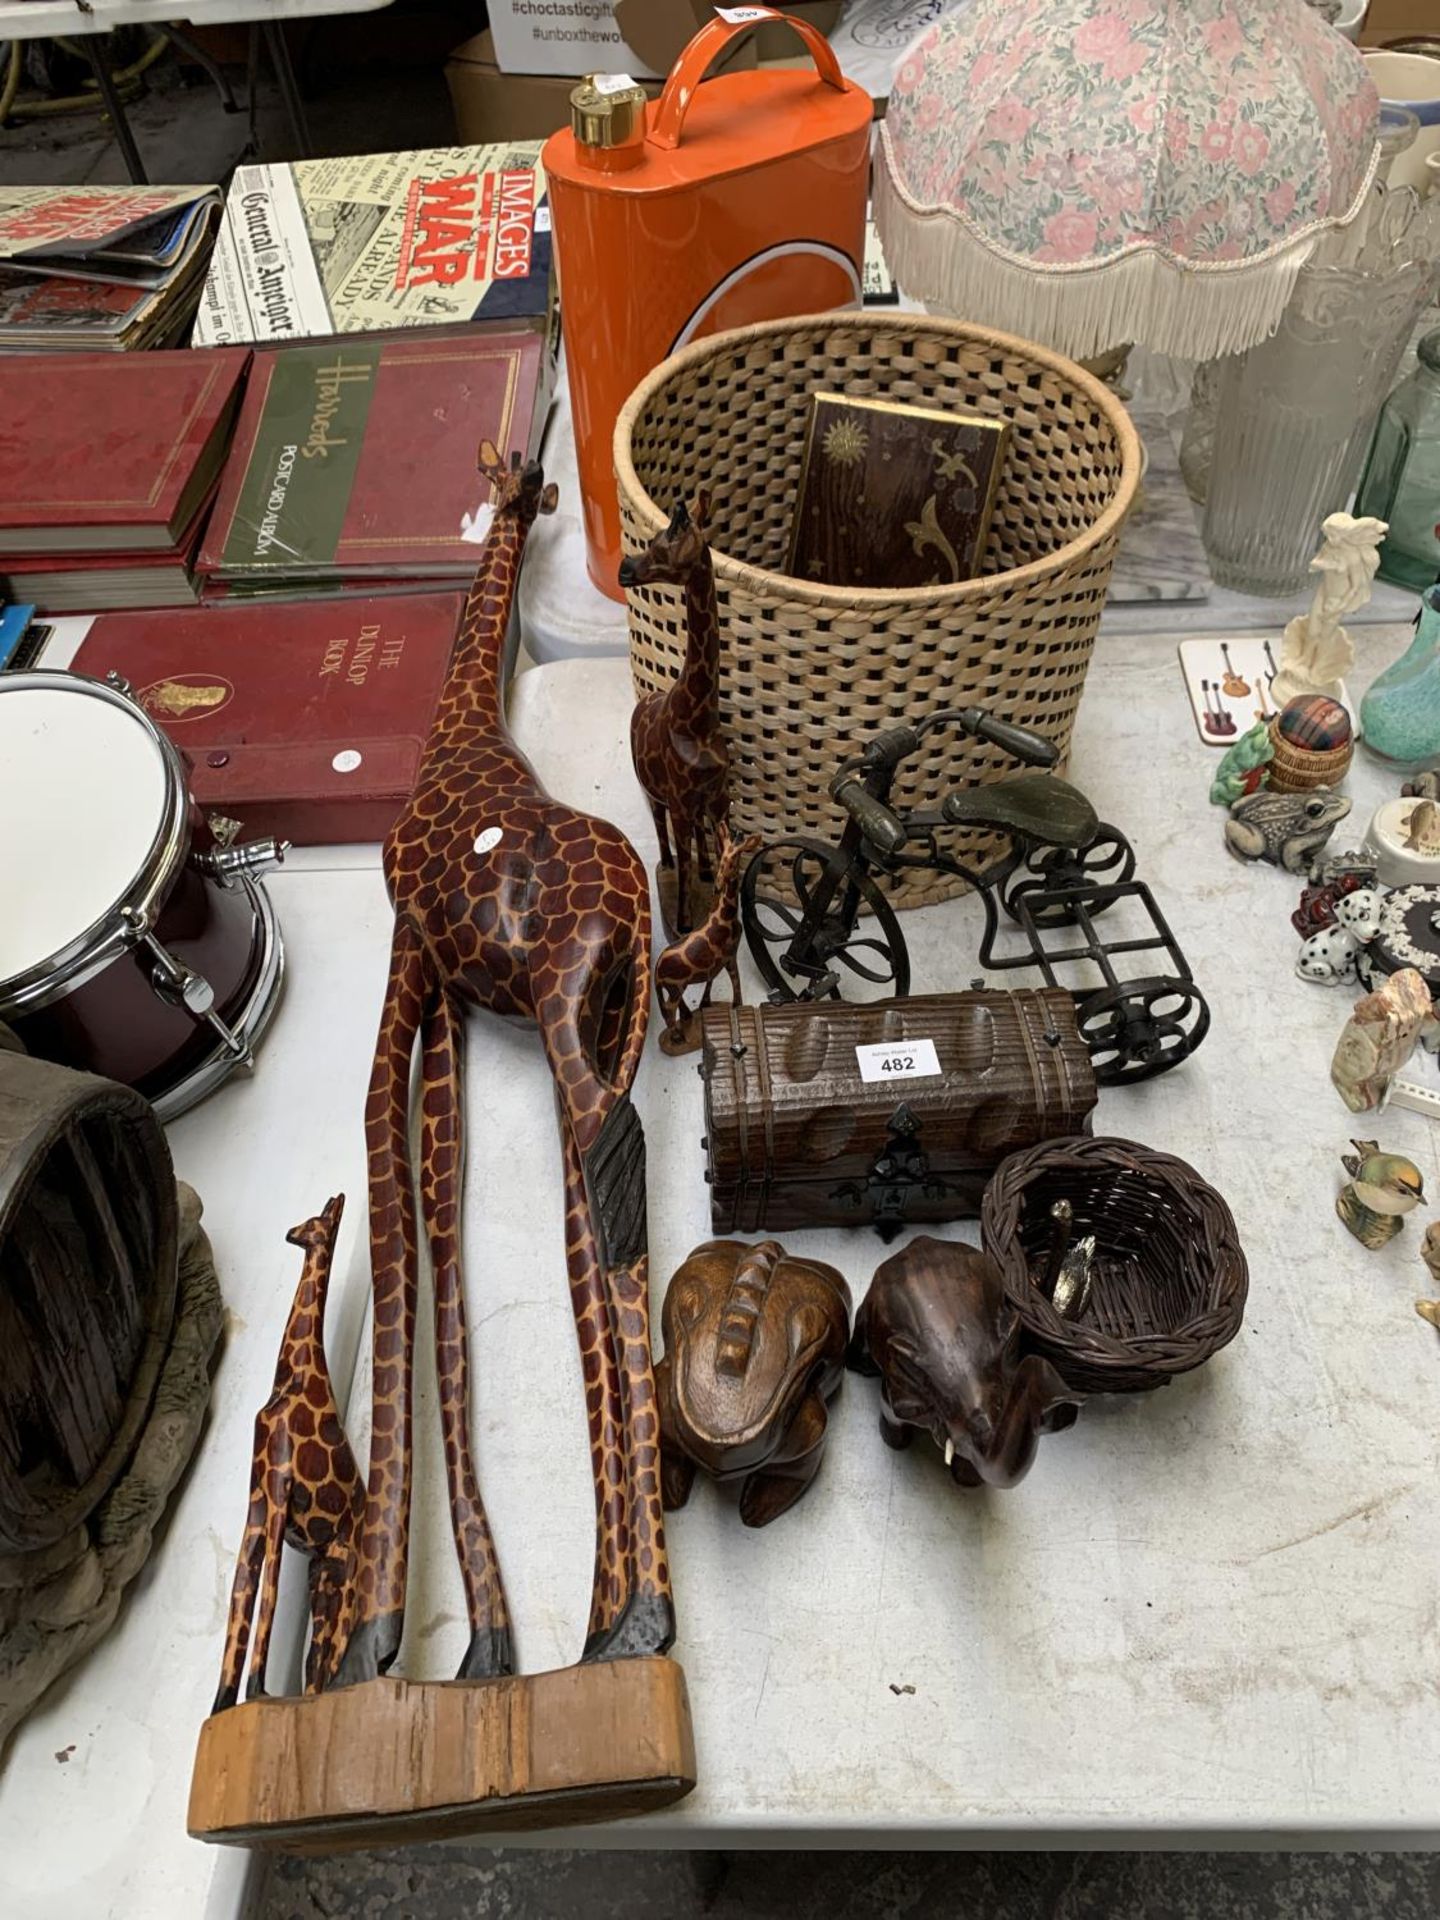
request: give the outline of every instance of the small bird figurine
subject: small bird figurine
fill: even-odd
[[[1440,1287],[1440,1222],[1434,1222],[1426,1230],[1421,1249],[1421,1258],[1435,1283]]]
[[[1351,1178],[1336,1200],[1336,1212],[1349,1230],[1368,1250],[1379,1250],[1403,1229],[1403,1215],[1425,1200],[1422,1174],[1408,1158],[1380,1151],[1378,1142],[1352,1140],[1355,1154],[1342,1156],[1342,1165]]]

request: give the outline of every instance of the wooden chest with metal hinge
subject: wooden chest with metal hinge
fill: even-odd
[[[1098,1093],[1088,1051],[1078,1036],[1073,998],[1062,989],[973,991],[871,1003],[709,1008],[702,1022],[707,1161],[714,1231],[725,1234],[813,1226],[875,1224],[886,1239],[906,1224],[978,1215],[987,1177],[1007,1154],[1049,1139],[1087,1132]]]

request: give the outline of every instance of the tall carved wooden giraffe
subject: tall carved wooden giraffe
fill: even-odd
[[[658,1044],[671,1057],[696,1050],[700,1044],[699,1015],[709,1006],[714,982],[723,971],[729,977],[733,1003],[741,1005],[742,995],[736,956],[740,936],[738,897],[743,866],[764,843],[759,835],[733,839],[723,821],[718,828],[719,855],[712,901],[704,921],[662,952],[655,965],[656,991],[665,1025]],[[693,1008],[687,1006],[684,995],[689,988],[703,984],[703,995]]]
[[[418,1258],[408,1138],[411,1061],[418,1036],[423,1059],[421,1195],[435,1274],[437,1357],[450,1500],[472,1632],[460,1674],[469,1679],[513,1670],[507,1607],[469,1446],[467,1362],[459,1241],[462,1157],[460,1055],[463,1010],[470,1005],[537,1027],[556,1085],[565,1181],[567,1265],[583,1363],[597,1514],[597,1548],[585,1659],[665,1652],[675,1633],[659,1491],[658,1428],[649,1338],[643,1135],[628,1096],[642,1049],[649,1004],[649,887],[641,860],[617,828],[551,799],[510,737],[503,713],[502,657],[525,540],[536,516],[556,502],[538,465],[504,467],[487,443],[479,464],[496,489],[495,512],[412,797],[385,844],[384,869],[397,920],[367,1109],[373,1300],[373,1438],[352,1625],[336,1677],[343,1685],[386,1672],[400,1647],[405,1599],[411,1478],[411,1411]]]
[[[306,1664],[305,1691],[320,1691],[332,1673],[351,1581],[364,1486],[339,1417],[323,1346],[324,1313],[335,1240],[345,1198],[339,1194],[315,1217],[292,1229],[287,1240],[305,1250],[302,1274],[286,1324],[270,1396],[255,1419],[250,1506],[233,1582],[221,1677],[213,1712],[236,1703],[255,1617],[247,1699],[263,1695],[283,1542],[310,1555],[311,1634]]]
[[[689,931],[701,912],[692,893],[691,861],[700,880],[709,879],[712,831],[728,812],[728,752],[720,731],[718,711],[719,622],[713,567],[705,534],[710,495],[702,491],[691,505],[678,504],[667,527],[640,553],[621,562],[620,584],[627,589],[662,584],[677,584],[685,590],[686,652],[680,675],[670,687],[639,700],[632,715],[631,747],[636,776],[652,807],[660,854],[660,896],[672,938]],[[673,873],[673,911],[667,899],[667,877]]]

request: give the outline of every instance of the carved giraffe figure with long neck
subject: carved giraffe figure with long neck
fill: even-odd
[[[502,1582],[469,1446],[467,1357],[460,1261],[462,1027],[467,1006],[537,1027],[555,1081],[565,1180],[567,1265],[582,1357],[597,1513],[596,1566],[584,1659],[665,1652],[675,1633],[659,1493],[658,1427],[650,1348],[642,1133],[628,1096],[644,1042],[650,989],[648,880],[639,857],[618,829],[550,798],[505,726],[502,657],[525,540],[536,516],[556,503],[538,465],[505,467],[487,443],[479,465],[496,490],[495,510],[413,794],[386,842],[383,865],[397,920],[367,1109],[373,1302],[372,1445],[354,1598],[336,1683],[360,1682],[390,1668],[403,1633],[411,1481],[411,1412],[418,1259],[408,1132],[412,1057],[418,1037],[422,1054],[421,1194],[435,1277],[437,1365],[452,1516],[472,1633],[459,1674],[470,1679],[514,1670]]]
[[[691,896],[691,861],[701,879],[710,877],[710,836],[728,811],[728,754],[718,723],[719,622],[714,573],[705,531],[711,502],[703,490],[689,506],[678,503],[670,522],[640,554],[622,560],[619,579],[625,589],[672,583],[683,588],[686,618],[686,651],[680,674],[669,687],[638,700],[632,716],[631,749],[636,776],[652,807],[662,871],[675,870],[674,936],[689,932],[695,918]]]
[[[254,1432],[250,1507],[234,1576],[220,1684],[212,1711],[220,1711],[236,1702],[250,1644],[252,1613],[256,1622],[246,1698],[262,1696],[284,1542],[309,1555],[311,1630],[305,1673],[306,1692],[320,1691],[332,1674],[365,1492],[336,1404],[323,1344],[325,1306],[335,1240],[345,1200],[339,1194],[315,1217],[292,1229],[287,1240],[303,1249],[306,1256],[281,1343],[271,1395],[257,1415]]]
[[[699,1015],[709,1006],[714,982],[723,971],[729,977],[733,1005],[742,1004],[742,993],[736,956],[740,934],[738,899],[742,866],[764,843],[758,834],[736,840],[722,821],[717,831],[718,856],[713,897],[708,913],[700,924],[661,952],[655,966],[656,989],[664,1024],[659,1043],[666,1055],[675,1056],[696,1050],[700,1044]],[[704,987],[696,1007],[686,1006],[685,991],[696,985]]]

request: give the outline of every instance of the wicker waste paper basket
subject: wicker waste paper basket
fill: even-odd
[[[615,456],[624,550],[635,554],[667,521],[675,502],[708,487],[722,638],[720,704],[732,758],[732,817],[743,831],[835,837],[844,819],[826,794],[830,775],[877,730],[945,707],[978,704],[1067,748],[1123,523],[1139,482],[1140,445],[1122,403],[1072,361],[1007,335],[925,316],[836,313],[772,322],[705,339],[670,357],[635,390],[616,424]],[[955,585],[890,590],[829,588],[784,575],[811,395],[820,391],[1007,418],[1012,429],[979,578]],[[664,685],[683,660],[686,627],[679,588],[634,589],[628,594],[632,667],[638,695]],[[936,733],[896,783],[901,805],[1015,770],[996,750]],[[923,873],[896,885],[896,905],[921,905],[959,890],[952,877]]]

